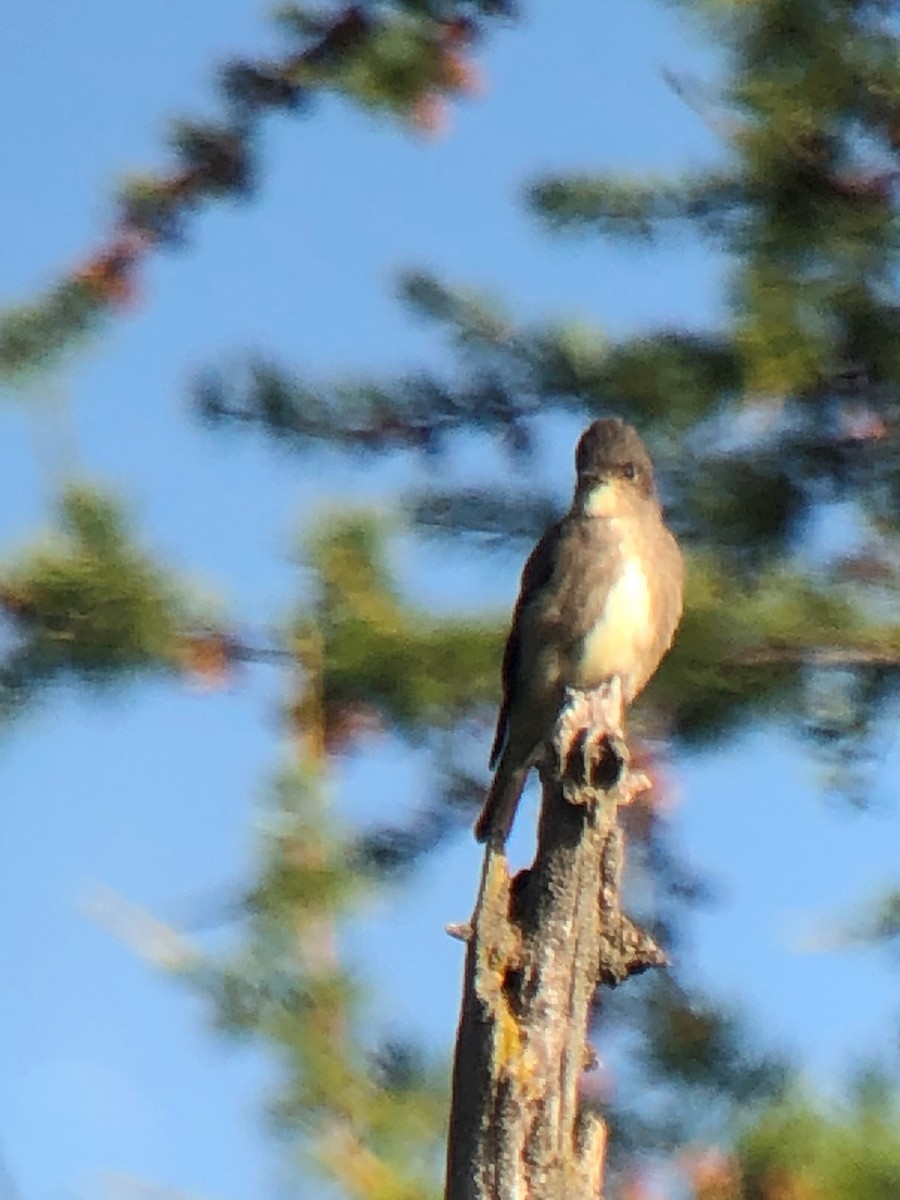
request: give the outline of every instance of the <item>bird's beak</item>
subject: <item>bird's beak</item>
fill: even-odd
[[[594,487],[609,483],[611,478],[609,472],[599,469],[584,470],[580,476],[580,483],[589,487]]]

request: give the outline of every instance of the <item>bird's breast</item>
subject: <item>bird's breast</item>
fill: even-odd
[[[616,579],[608,591],[603,605],[581,642],[579,660],[574,664],[577,676],[575,682],[578,687],[593,687],[613,674],[621,675],[626,695],[633,694],[643,681],[639,678],[647,652],[654,640],[650,590],[640,558],[633,554],[623,562]]]

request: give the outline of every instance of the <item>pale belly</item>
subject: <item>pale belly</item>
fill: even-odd
[[[621,676],[626,695],[633,694],[654,636],[651,620],[650,594],[638,558],[631,558],[608,596],[600,617],[582,642],[580,656],[572,663],[573,677],[570,682],[577,687],[593,687],[614,674]]]

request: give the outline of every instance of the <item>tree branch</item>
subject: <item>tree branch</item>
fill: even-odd
[[[293,40],[302,43],[279,57],[230,61],[219,73],[219,90],[224,101],[223,115],[213,122],[176,121],[171,140],[176,160],[170,167],[133,177],[117,198],[117,214],[111,229],[89,256],[33,302],[0,311],[0,377],[14,378],[47,364],[48,359],[93,330],[104,316],[133,303],[139,268],[154,250],[181,243],[185,220],[206,203],[245,197],[253,191],[257,173],[258,139],[264,116],[282,110],[306,111],[314,94],[331,88],[365,107],[395,113],[425,132],[436,132],[446,100],[474,92],[475,76],[468,50],[489,20],[512,16],[511,5],[503,0],[487,4],[453,0],[438,17],[402,4],[380,7],[349,3],[330,16],[283,18],[283,26],[294,25]]]
[[[869,666],[893,669],[900,667],[900,651],[893,649],[855,648],[851,646],[767,646],[763,645],[746,650],[730,659],[735,664],[745,666],[790,665],[838,669]]]
[[[447,1174],[447,1200],[494,1200],[525,1196],[549,1200],[594,1200],[599,1193],[604,1166],[606,1129],[599,1117],[580,1108],[580,1077],[594,1058],[586,1040],[592,1000],[598,983],[612,986],[666,959],[655,943],[620,912],[623,842],[617,809],[647,787],[647,778],[629,769],[627,748],[622,738],[622,706],[618,681],[590,693],[571,692],[551,741],[552,758],[542,769],[543,799],[536,855],[532,867],[511,878],[501,846],[488,846],[478,897],[468,939],[464,991],[455,1058]]]

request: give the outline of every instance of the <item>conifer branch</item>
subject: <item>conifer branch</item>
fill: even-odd
[[[76,339],[91,332],[106,315],[131,303],[136,293],[138,269],[152,251],[181,244],[186,218],[208,202],[246,197],[253,192],[257,176],[258,136],[264,115],[280,111],[307,112],[316,92],[332,89],[367,107],[395,114],[426,133],[440,132],[446,100],[478,89],[469,51],[488,19],[512,16],[514,6],[506,0],[451,0],[435,5],[413,5],[397,0],[391,5],[346,4],[333,17],[313,16],[292,5],[282,13],[282,25],[299,45],[278,58],[230,61],[220,70],[219,85],[226,112],[218,122],[177,121],[170,140],[177,159],[172,167],[130,179],[117,199],[117,215],[107,236],[91,254],[37,301],[0,312],[0,377],[14,378],[51,362]]]
[[[841,646],[767,646],[763,645],[733,656],[732,662],[742,666],[790,665],[820,669],[852,669],[866,667],[896,670],[900,665],[900,650],[888,648],[851,647]]]

